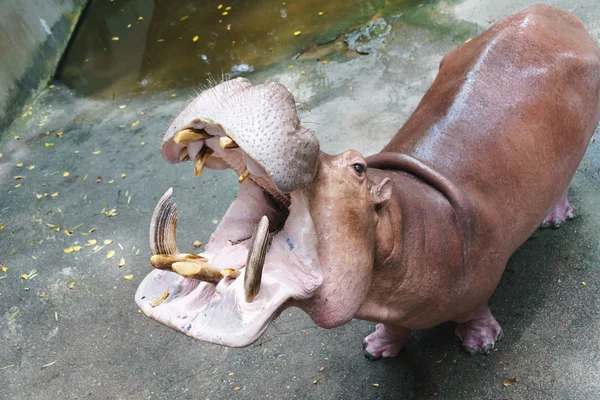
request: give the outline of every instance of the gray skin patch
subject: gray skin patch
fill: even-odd
[[[177,163],[184,144],[178,144],[173,141],[175,134],[184,129],[201,129],[214,136],[229,135],[241,147],[248,157],[262,168],[280,192],[287,193],[308,187],[315,175],[319,152],[319,142],[312,131],[301,126],[296,111],[295,101],[291,92],[281,84],[275,83],[253,86],[246,78],[238,78],[220,84],[202,93],[192,101],[170,126],[163,140],[162,151],[163,156],[169,163]],[[248,165],[251,174],[258,170]]]

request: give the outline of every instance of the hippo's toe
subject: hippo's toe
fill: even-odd
[[[375,331],[366,337],[363,341],[364,356],[371,360],[394,360],[403,348],[410,332],[410,330],[402,327],[393,327],[387,328],[382,324],[378,324]]]
[[[486,355],[490,353],[498,342],[502,339],[503,335],[502,329],[491,313],[488,306],[484,306],[478,312],[474,313],[471,319],[465,322],[458,324],[454,334],[462,341],[462,347],[469,355],[473,355],[479,353]]]

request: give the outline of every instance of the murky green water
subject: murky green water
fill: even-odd
[[[56,77],[82,95],[103,98],[120,98],[144,92],[190,87],[204,83],[209,76],[220,78],[222,74],[241,75],[264,68],[272,64],[301,54],[312,46],[324,44],[378,16],[391,16],[431,0],[293,0],[289,1],[265,0],[193,1],[187,0],[92,0],[75,35]]]

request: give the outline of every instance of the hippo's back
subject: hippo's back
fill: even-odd
[[[568,185],[583,155],[600,117],[598,103],[600,84],[600,51],[579,20],[572,15],[549,6],[536,6],[501,21],[480,36],[456,49],[443,58],[437,78],[413,114],[383,151],[409,154],[433,166],[465,190],[481,208],[494,211],[495,218],[506,218],[505,223],[512,224],[510,246],[518,246],[531,234]]]

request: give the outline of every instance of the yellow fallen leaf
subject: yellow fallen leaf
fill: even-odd
[[[187,15],[186,15],[182,17],[181,16],[180,21],[184,21],[190,17]]]
[[[516,377],[508,379],[504,379],[503,386],[508,387],[509,387],[515,384],[516,382]]]
[[[0,230],[4,229],[4,225],[0,225]]]
[[[145,145],[145,142],[143,141],[141,142],[140,143],[141,146]]]
[[[21,274],[20,277],[25,280],[29,279],[28,278],[28,275],[26,274]]]
[[[66,234],[69,236],[71,236],[73,234],[73,230],[69,229],[65,229],[64,232]]]
[[[231,10],[232,7],[230,6],[228,6],[224,9],[227,11]]]
[[[63,134],[63,132],[61,131],[57,133],[56,134],[57,137],[62,138]]]
[[[112,38],[113,41],[118,41],[119,39],[119,37],[115,37],[117,36],[113,37]]]
[[[89,230],[88,233],[92,233],[96,231],[97,229],[98,228],[93,228]]]
[[[14,137],[15,140],[20,140],[20,137],[16,135]]]
[[[192,42],[194,42],[198,41],[199,37],[200,36],[194,36],[192,40],[194,41]]]
[[[122,179],[126,178],[126,174],[124,173],[122,173],[121,176],[121,178],[124,178]]]
[[[223,6],[223,4],[219,4],[217,7],[217,9],[219,9],[220,10]]]
[[[18,176],[14,176],[14,178],[15,180],[19,180],[23,178],[23,176],[17,175]]]
[[[20,162],[16,164],[16,167],[20,167],[19,168],[23,166],[23,164],[24,163]]]
[[[36,192],[36,198],[38,199],[40,199],[44,196],[41,194],[37,194]]]
[[[106,258],[106,259],[110,259],[111,258],[115,255],[115,251],[113,250],[111,250],[107,253]]]
[[[18,188],[22,186],[22,185],[23,184],[19,183],[15,185],[14,184],[14,188]]]
[[[317,15],[321,16],[325,13],[322,11],[321,11],[317,13],[319,14]]]
[[[126,108],[127,105],[120,105],[119,108],[122,109]]]
[[[91,239],[86,241],[89,243],[87,244],[94,245],[98,242],[97,241],[96,239]]]
[[[107,181],[107,184],[110,184],[114,183],[114,180],[110,179],[112,180]]]
[[[73,247],[73,251],[77,252],[81,250],[81,246],[77,246],[79,245]]]
[[[373,383],[372,386],[375,387],[379,387],[379,384],[377,383]]]
[[[131,126],[133,127],[137,126],[140,122],[139,120],[135,120],[137,121],[133,122]]]
[[[55,192],[50,195],[52,197],[57,197],[59,194],[59,192]]]
[[[86,174],[83,179],[83,181],[86,181],[88,179],[88,175]]]
[[[110,239],[107,239],[103,241],[104,245],[108,245],[112,243],[114,241]]]
[[[297,36],[301,34],[301,31],[299,30],[294,32],[294,36]]]
[[[123,267],[125,265],[125,261],[124,257],[121,257],[119,263],[119,267]]]
[[[238,386],[234,388],[234,391],[239,391],[242,389],[240,388],[242,387]]]
[[[8,270],[8,268],[4,266],[1,267],[2,271],[2,272],[6,273]]]
[[[125,275],[123,278],[126,280],[130,280],[135,276],[133,275]]]
[[[235,373],[233,372],[229,372],[228,376],[229,375],[230,376],[234,376]]]
[[[127,28],[131,28],[131,26],[133,25],[129,24],[128,23]],[[86,59],[86,61],[87,61],[87,60]]]
[[[73,152],[74,154],[78,154],[81,152],[78,150],[74,150]]]
[[[228,13],[229,12],[225,11],[223,12],[222,13],[223,17],[224,16],[228,15]]]
[[[34,169],[35,167],[35,165],[30,165],[29,167],[28,165],[28,170],[30,170],[30,171]]]
[[[139,16],[138,19],[140,21],[144,20],[143,19],[143,16]]]
[[[52,143],[46,142],[45,145],[47,147],[52,147],[55,145]]]
[[[2,158],[3,154],[1,152],[0,154],[0,158]]]
[[[63,175],[63,177],[67,177],[71,174],[68,172],[64,172]]]
[[[50,85],[49,88],[51,89],[55,88],[55,85]]]
[[[94,151],[92,153],[93,155],[97,155],[101,153],[101,151],[99,150]]]
[[[587,283],[583,281],[581,282],[583,286],[587,286]]]
[[[174,93],[169,96],[171,97],[176,97],[177,95],[178,94]]]

